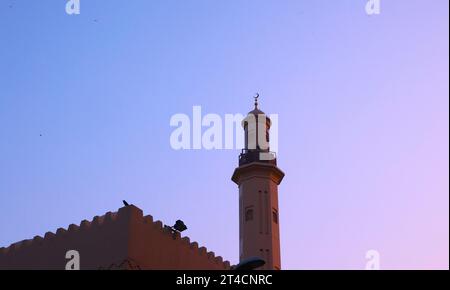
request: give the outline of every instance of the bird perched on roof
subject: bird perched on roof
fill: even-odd
[[[126,202],[128,201],[123,200],[123,201],[124,206],[128,206],[130,205]]]

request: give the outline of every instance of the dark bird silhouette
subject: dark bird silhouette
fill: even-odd
[[[123,204],[126,206],[128,206],[130,205],[126,202],[128,201],[123,200]]]

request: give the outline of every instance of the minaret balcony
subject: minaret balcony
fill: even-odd
[[[276,153],[274,152],[262,150],[254,149],[242,149],[241,153],[239,156],[239,166],[240,166],[254,162],[258,162],[267,163],[275,165],[277,165]]]

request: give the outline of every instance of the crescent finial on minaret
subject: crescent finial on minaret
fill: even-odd
[[[257,94],[254,96],[255,104],[254,102],[255,108],[256,110],[258,106],[258,103],[259,93],[255,93]]]

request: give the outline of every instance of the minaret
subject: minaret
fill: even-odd
[[[272,122],[263,112],[258,109],[258,101],[259,93],[255,97],[255,107],[242,122],[245,133],[245,147],[239,156],[239,165],[233,173],[232,179],[239,187],[239,219],[240,241],[240,261],[252,257],[260,257],[267,262],[261,269],[272,270],[281,270],[279,225],[278,192],[278,187],[285,174],[278,168],[275,153],[270,152],[269,141],[269,130]]]

